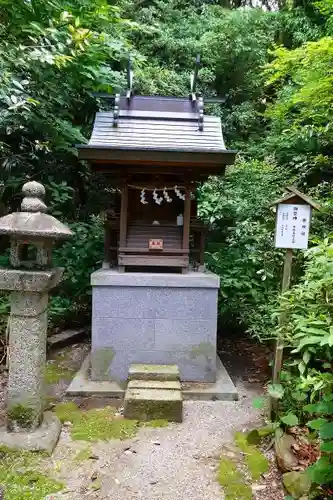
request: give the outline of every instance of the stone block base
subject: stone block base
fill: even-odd
[[[69,397],[106,397],[122,399],[124,397],[126,385],[117,381],[93,381],[90,377],[90,361],[91,357],[89,353],[82,364],[80,369],[74,377],[66,392]],[[218,357],[216,361],[217,369],[217,378],[215,383],[182,383],[182,392],[184,400],[202,400],[209,401],[213,400],[234,401],[238,400],[238,392],[228,373]]]
[[[179,370],[177,365],[160,365],[138,364],[134,364],[129,367],[128,380],[143,380],[150,381],[154,380],[161,381],[177,381],[180,379],[180,375]]]
[[[182,422],[182,398],[180,390],[158,389],[127,389],[124,401],[124,416],[130,419],[134,419],[142,421],[146,421],[158,419],[163,419],[169,421]]]
[[[37,451],[41,452],[52,453],[58,441],[61,430],[61,424],[58,418],[50,412],[45,412],[42,424],[38,428],[33,431],[8,432],[6,428],[0,428],[0,445],[13,449],[18,449],[36,452]]]
[[[177,390],[181,391],[181,386],[180,382],[175,380],[173,381],[148,380],[131,380],[128,384],[128,389],[158,389],[173,390]]]
[[[93,298],[92,303],[92,332],[91,379],[95,381],[116,381],[121,383],[127,380],[130,365],[138,363],[146,364],[179,365],[181,381],[198,382],[216,382],[216,342],[217,320],[217,301],[219,285],[219,277],[210,273],[190,272],[186,274],[164,273],[121,273],[112,269],[103,269],[92,274],[91,278]]]

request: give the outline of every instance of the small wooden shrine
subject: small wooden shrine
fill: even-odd
[[[197,217],[196,189],[210,175],[222,174],[226,166],[234,162],[235,152],[227,150],[224,144],[220,118],[204,115],[204,100],[195,94],[198,63],[191,82],[191,94],[185,98],[134,95],[132,88],[132,72],[128,70],[128,89],[126,95],[113,96],[113,110],[96,114],[92,135],[87,145],[78,146],[79,158],[88,160],[94,169],[102,172],[117,194],[112,209],[108,208],[105,229],[105,253],[103,267],[91,274],[92,296],[92,337],[89,374],[91,382],[110,381],[122,387],[126,386],[130,364],[177,364],[182,381],[213,383],[217,380],[220,363],[216,354],[218,292],[220,277],[204,269],[204,225]],[[223,390],[215,394],[225,393],[225,370],[221,369]],[[231,398],[235,394],[232,385]]]
[[[115,267],[122,271],[127,270],[157,268],[170,271],[181,270],[185,272],[191,263],[194,269],[202,270],[204,263],[204,225],[197,217],[196,189],[199,183],[207,179],[209,175],[219,175],[224,172],[225,166],[234,162],[236,152],[227,150],[224,143],[220,117],[204,115],[204,99],[195,94],[198,61],[191,82],[191,94],[186,98],[134,95],[132,88],[132,71],[128,72],[128,90],[125,96],[115,95],[113,110],[96,114],[92,135],[88,144],[78,146],[79,158],[87,160],[92,164],[92,168],[106,174],[119,195],[113,210],[108,210],[105,228],[105,245],[104,268]]]

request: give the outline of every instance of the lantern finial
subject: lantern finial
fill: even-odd
[[[47,211],[47,207],[44,203],[42,199],[44,198],[45,194],[45,189],[43,185],[35,181],[31,181],[24,184],[22,188],[22,192],[24,196],[21,205],[21,212],[30,212],[34,213],[39,212],[43,212],[43,213]]]

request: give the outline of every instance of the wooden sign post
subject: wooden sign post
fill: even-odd
[[[286,248],[281,291],[283,293],[289,289],[291,277],[292,269],[293,249],[307,249],[312,209],[319,210],[319,206],[313,202],[311,198],[305,195],[292,186],[286,188],[288,192],[283,198],[275,201],[272,205],[276,207],[275,248]],[[273,384],[279,384],[283,360],[284,341],[283,334],[280,333],[276,341],[273,369]],[[269,419],[276,414],[277,401],[270,396],[269,403]],[[286,321],[286,314],[282,313],[279,319],[280,328]]]

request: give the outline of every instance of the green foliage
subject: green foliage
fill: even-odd
[[[297,416],[296,415],[292,413],[289,413],[282,417],[281,416],[281,421],[286,425],[289,427],[295,426],[299,424],[299,420]]]
[[[73,239],[69,240],[54,252],[54,264],[64,268],[64,273],[60,296],[52,297],[50,304],[50,318],[53,324],[65,319],[72,318],[72,321],[89,321],[90,309],[90,274],[95,270],[101,266],[101,262],[103,255],[103,226],[102,219],[97,216],[91,216],[89,222],[76,222],[69,225],[74,234]]]
[[[306,252],[306,259],[304,267],[304,274],[295,286],[281,297],[280,303],[276,311],[277,315],[285,312],[287,320],[278,330],[278,334],[283,335],[286,341],[293,349],[291,353],[295,354],[294,360],[301,374],[305,374],[308,367],[315,362],[319,362],[323,368],[330,369],[332,361],[333,331],[333,320],[331,311],[333,264],[333,245],[331,239],[328,238]],[[315,390],[319,390],[324,382],[316,381],[319,385],[315,385]]]
[[[284,392],[283,398],[280,402],[281,421],[288,425],[297,425],[297,421],[308,426],[311,431],[317,434],[320,441],[321,456],[307,471],[312,482],[316,485],[325,485],[331,483],[333,479],[333,399],[332,392],[333,388],[332,359],[333,352],[332,329],[331,291],[332,287],[332,240],[327,238],[306,252],[304,267],[304,274],[289,292],[285,293],[280,299],[277,314],[284,313],[286,320],[279,330],[279,335],[283,335],[286,343],[291,349],[291,358],[286,364],[288,370],[283,371],[281,381]]]
[[[3,164],[3,175],[6,182],[10,171],[19,167],[21,174],[44,176],[52,171],[58,180],[63,179],[64,168],[71,178],[75,172],[73,166],[84,172],[75,159],[76,154],[73,145],[77,142],[85,142],[82,133],[87,119],[94,108],[88,92],[95,89],[109,90],[121,82],[121,77],[109,69],[110,62],[120,60],[127,46],[126,33],[135,27],[121,19],[119,8],[108,5],[106,1],[90,2],[45,1],[27,2],[20,0],[14,3],[4,0],[0,6],[2,19],[0,56],[1,78],[1,88],[0,101],[2,110],[0,124],[0,143],[6,158]]]
[[[93,454],[92,449],[90,446],[86,446],[88,447],[83,448],[79,451],[77,453],[74,459],[74,461],[76,464],[80,464],[85,461],[89,459]]]
[[[318,432],[321,443],[320,447],[321,455],[317,462],[308,468],[308,472],[313,483],[319,485],[332,483],[333,479],[333,397],[332,393],[327,391],[320,402],[308,405],[303,409],[311,415],[317,417],[309,420],[307,424],[309,428]]]
[[[201,188],[199,211],[201,217],[210,223],[213,229],[207,249],[207,262],[211,270],[222,276],[221,285],[220,313],[224,322],[243,324],[252,335],[262,339],[266,338],[272,327],[270,304],[275,302],[280,283],[280,274],[282,258],[281,251],[274,249],[273,235],[275,220],[274,212],[270,209],[270,205],[281,192],[281,185],[283,176],[275,165],[257,161],[249,162],[239,161],[236,165],[228,169],[224,178],[213,178]]]
[[[239,448],[244,454],[244,459],[253,481],[257,481],[263,473],[267,472],[269,465],[268,461],[264,455],[254,446],[248,442],[248,435],[245,433],[237,432],[235,436],[235,442]]]
[[[283,386],[280,384],[269,384],[267,388],[268,393],[273,399],[277,400],[282,399],[283,395],[284,397],[284,391],[285,393]]]
[[[226,500],[252,500],[252,492],[250,487],[245,483],[245,479],[241,473],[237,468],[233,461],[223,456],[220,461],[218,473],[218,480],[220,484],[223,488],[225,492],[225,496]]]
[[[273,46],[277,31],[280,26],[280,17],[275,13],[266,13],[260,9],[230,10],[217,5],[209,5],[201,4],[201,8],[193,8],[193,2],[189,2],[180,8],[178,0],[167,1],[159,0],[143,8],[134,2],[129,2],[126,12],[134,19],[150,27],[150,32],[141,33],[135,32],[133,40],[138,49],[148,57],[147,64],[137,76],[138,80],[137,86],[140,91],[170,95],[187,95],[189,91],[189,79],[196,54],[201,53],[202,65],[198,82],[198,91],[208,96],[219,95],[227,99],[223,107],[213,106],[214,112],[221,115],[229,141],[247,151],[255,146],[249,141],[256,142],[265,125],[263,116],[265,91],[263,83],[265,78],[258,69],[269,61],[267,49]]]
[[[332,148],[332,88],[333,82],[331,69],[333,53],[333,39],[329,34],[315,41],[309,41],[292,50],[279,45],[272,53],[273,59],[266,68],[267,85],[276,96],[269,104],[266,115],[270,120],[271,130],[267,140],[267,151],[274,155],[278,162],[287,166],[297,175],[299,184],[314,186],[324,180],[330,180],[329,173],[332,167],[330,152]]]
[[[50,320],[55,322],[70,317],[79,317],[89,302],[87,292],[90,272],[101,260],[102,239],[100,246],[95,243],[101,224],[96,222],[101,209],[106,209],[110,192],[97,175],[92,174],[85,163],[78,162],[75,143],[85,143],[97,104],[90,94],[93,91],[118,91],[125,83],[123,71],[129,49],[134,60],[140,59],[134,48],[130,47],[129,34],[140,29],[137,23],[124,19],[121,9],[105,1],[52,0],[17,1],[1,0],[0,5],[0,162],[0,216],[19,207],[21,186],[28,179],[35,179],[45,184],[47,195],[47,203],[52,214],[73,226],[76,238],[80,238],[75,245],[69,244],[56,253],[55,264],[64,263],[67,268],[67,274],[59,295],[51,300]],[[1,254],[5,242],[1,242]],[[92,219],[89,214],[96,214]]]
[[[46,384],[55,384],[63,380],[67,381],[72,379],[73,375],[73,371],[60,365],[55,362],[49,362],[45,365],[44,380]]]
[[[4,447],[0,447],[0,483],[4,490],[5,500],[43,500],[46,496],[59,491],[63,489],[63,485],[38,471],[38,455],[35,453],[11,450]]]

